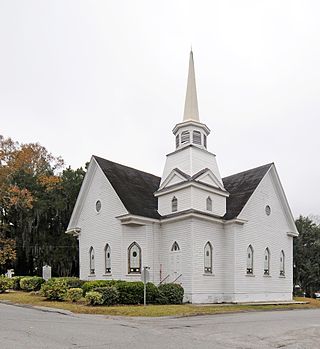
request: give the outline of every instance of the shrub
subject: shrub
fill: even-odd
[[[46,281],[42,278],[37,276],[31,276],[29,277],[22,277],[20,280],[20,288],[24,291],[36,291],[40,289],[42,284]]]
[[[0,293],[2,293],[11,288],[12,288],[13,282],[12,278],[8,278],[1,275],[0,276]]]
[[[78,301],[82,298],[83,294],[83,290],[80,288],[69,288],[67,291],[65,298],[73,302],[77,302]]]
[[[66,281],[65,281],[58,278],[54,279],[49,279],[46,283],[41,286],[41,295],[45,297],[50,300],[64,300],[65,297],[67,292],[67,286]]]
[[[103,303],[103,297],[101,293],[94,291],[90,291],[85,294],[86,303],[89,305],[102,305]]]
[[[22,276],[16,276],[12,277],[13,282],[12,287],[13,290],[21,290],[20,285],[20,280],[24,277]]]
[[[68,290],[70,288],[81,288],[82,286],[85,282],[76,277],[60,277],[58,278],[53,278],[51,279],[57,280],[61,280],[65,282],[67,286]]]
[[[127,282],[123,281],[117,283],[116,286],[119,292],[119,303],[122,304],[142,304],[143,302],[143,294],[144,286],[143,282]]]
[[[115,286],[108,286],[104,287],[96,288],[95,291],[96,292],[100,293],[102,296],[102,304],[110,306],[110,305],[114,305],[118,303],[119,297],[119,292]]]
[[[169,305],[170,304],[181,304],[183,300],[184,290],[182,286],[178,284],[168,283],[170,284],[164,284],[159,286],[159,289],[162,300],[163,298],[167,299]]]
[[[121,281],[113,280],[94,280],[90,281],[87,281],[83,283],[82,288],[84,292],[85,293],[95,290],[97,288],[110,286],[114,286]]]
[[[150,304],[155,304],[155,303],[159,304],[158,300],[160,296],[160,292],[157,286],[152,283],[148,282],[146,286],[147,298],[147,303]]]

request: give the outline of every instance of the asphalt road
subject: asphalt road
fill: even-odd
[[[111,318],[103,316],[87,315],[62,314],[9,305],[0,304],[0,349],[75,348],[176,348],[212,348],[217,349],[224,348],[289,348],[320,349],[320,309],[245,313],[177,318]]]

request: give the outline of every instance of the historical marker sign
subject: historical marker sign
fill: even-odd
[[[42,276],[45,281],[48,281],[51,277],[51,266],[45,265],[44,267],[43,265],[42,275],[44,276]]]

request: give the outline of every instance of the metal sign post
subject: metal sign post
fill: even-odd
[[[143,269],[142,273],[141,278],[144,283],[144,306],[146,306],[146,285],[149,280],[149,273],[148,269],[150,269],[150,267],[146,266],[144,266]]]

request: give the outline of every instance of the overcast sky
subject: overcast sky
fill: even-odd
[[[194,51],[200,118],[213,131],[208,139],[208,149],[216,154],[222,177],[270,162],[275,162],[295,218],[300,214],[320,213],[320,15],[320,1],[296,0],[144,1],[21,0],[0,0],[0,133],[21,142],[39,142],[55,155],[61,155],[72,168],[83,166],[93,154],[161,176],[166,154],[174,150],[174,138],[172,131],[175,124],[182,121],[190,45]]]

